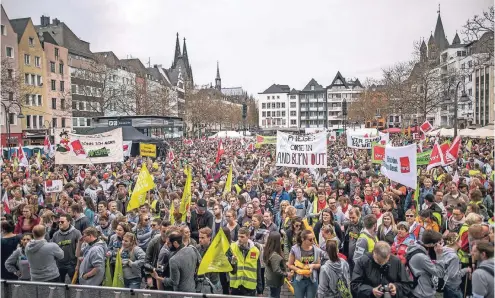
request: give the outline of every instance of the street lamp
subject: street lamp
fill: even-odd
[[[454,139],[457,135],[458,131],[458,90],[460,84],[464,82],[463,81],[459,81],[456,85],[454,97]],[[469,98],[466,93],[463,89],[460,100],[463,102],[468,101],[469,101]]]
[[[52,127],[53,122],[48,120],[45,120],[43,125],[43,129],[47,130],[46,131],[46,136],[47,134],[50,138],[51,134],[50,131]]]
[[[10,143],[11,135],[10,112],[10,108],[15,105],[19,108],[19,112],[17,116],[20,120],[21,119],[25,117],[22,113],[22,107],[18,102],[12,101],[8,101],[8,105],[3,101],[1,101],[2,106],[4,107],[5,113],[5,121],[7,133],[7,140],[8,156],[10,159]],[[3,151],[2,154],[3,156]]]
[[[343,130],[344,134],[346,134],[346,130],[347,116],[347,103],[346,98],[344,98],[342,103],[342,107],[343,121]]]

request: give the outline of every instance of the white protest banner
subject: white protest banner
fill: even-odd
[[[63,181],[61,180],[47,180],[46,182],[45,180],[44,187],[45,193],[58,193],[63,191]]]
[[[382,174],[386,177],[394,181],[402,184],[408,187],[415,189],[417,188],[417,157],[416,144],[411,144],[411,145],[400,147],[393,147],[390,145],[386,145],[385,149],[385,153],[381,169]]]
[[[122,128],[116,128],[116,129],[106,132],[90,135],[80,135],[71,133],[68,129],[55,129],[55,164],[92,164],[103,163],[122,162],[124,158],[123,151]],[[75,153],[73,147],[69,144],[73,144],[76,142],[80,143],[85,153],[84,155]]]
[[[123,141],[123,156],[125,157],[129,157],[131,152],[132,142],[133,141]]]
[[[352,135],[348,134],[347,137],[347,147],[357,149],[371,149],[372,147],[372,143],[376,142],[380,142],[381,138],[380,136],[375,136],[371,137],[367,136],[368,137],[362,136]]]
[[[294,167],[301,168],[327,168],[327,133],[323,132],[315,134],[299,135],[294,135],[285,133],[278,131],[277,134],[276,153],[276,166]]]
[[[338,140],[337,139],[337,135],[336,131],[331,131],[327,134],[329,134],[329,136],[328,140],[333,142],[334,141]]]

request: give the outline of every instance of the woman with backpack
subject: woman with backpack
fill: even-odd
[[[317,298],[351,298],[350,287],[350,272],[348,262],[338,257],[338,248],[337,241],[333,240],[328,240],[325,245],[325,251],[329,259],[320,269],[320,273],[317,294]]]
[[[141,285],[141,281],[142,277],[141,272],[142,266],[144,265],[146,254],[137,243],[136,235],[128,231],[123,237],[122,242],[122,246],[119,252],[121,254],[122,262],[122,267],[124,280],[124,284],[126,288],[139,289]]]
[[[284,279],[288,276],[286,264],[282,254],[281,245],[281,236],[279,232],[273,231],[269,234],[264,250],[263,255],[264,264],[266,264],[265,270],[266,284],[270,289],[270,298],[280,298],[281,288],[284,283]]]

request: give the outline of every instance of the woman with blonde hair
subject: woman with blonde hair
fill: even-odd
[[[385,241],[391,245],[394,243],[394,239],[397,233],[397,229],[393,215],[391,212],[385,212],[382,217],[382,223],[378,228],[377,232],[377,236],[380,241]]]
[[[121,255],[124,280],[124,284],[126,288],[139,289],[141,285],[141,269],[145,262],[146,254],[142,248],[138,246],[136,236],[132,233],[126,232],[123,237],[122,242],[122,246],[119,251]]]
[[[280,211],[275,216],[275,223],[279,228],[280,229],[284,226],[285,220],[287,216],[286,213],[286,207],[290,205],[289,201],[288,201],[285,200],[280,203]]]
[[[467,273],[472,271],[469,267],[461,269],[460,260],[458,254],[460,239],[459,234],[451,232],[446,235],[443,238],[445,245],[443,248],[442,261],[444,262],[446,275],[444,277],[445,284],[444,289],[444,298],[457,297],[463,297],[463,294],[460,288],[462,277]]]

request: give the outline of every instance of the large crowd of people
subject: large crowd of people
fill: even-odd
[[[380,172],[380,165],[371,163],[370,150],[348,149],[344,136],[328,143],[328,169],[281,168],[275,165],[275,147],[267,144],[250,151],[249,140],[223,139],[224,153],[219,156],[217,139],[178,140],[169,142],[175,159],[131,157],[116,164],[58,165],[47,155],[38,166],[33,156],[27,169],[6,158],[2,162],[1,181],[1,239],[1,279],[65,283],[100,286],[107,285],[107,271],[113,274],[122,267],[123,287],[134,289],[145,288],[173,291],[255,296],[269,293],[270,297],[280,297],[282,287],[291,287],[296,298],[331,297],[404,297],[429,298],[442,291],[444,298],[473,297],[494,297],[494,227],[493,222],[494,140],[463,139],[458,159],[454,164],[427,169],[419,165],[419,189],[414,190],[386,178]],[[197,276],[198,266],[219,231],[231,242],[226,255],[232,267],[231,272],[212,272]],[[157,187],[146,193],[146,203],[132,210],[127,207],[142,167],[147,167]],[[185,215],[180,213],[181,199],[186,185],[185,165],[192,169],[191,204]],[[45,193],[45,182],[63,180],[63,191]],[[399,146],[415,142],[406,135],[390,136],[392,144]],[[438,139],[433,138],[423,143],[422,150],[429,150]],[[231,167],[233,174],[231,189],[225,189]]]

